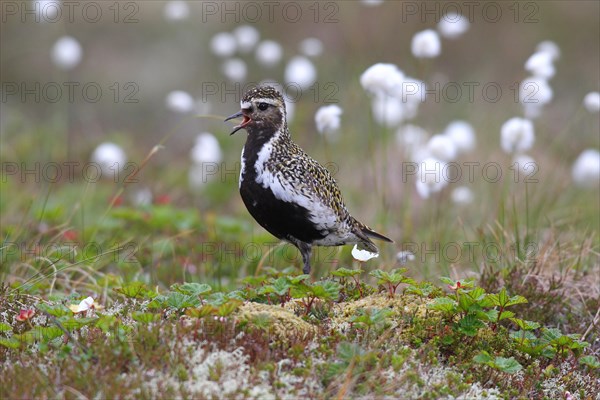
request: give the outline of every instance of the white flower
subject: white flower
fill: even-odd
[[[424,129],[415,125],[407,124],[402,126],[397,130],[396,135],[396,141],[399,146],[406,156],[411,156],[420,148],[427,142],[428,134]]]
[[[379,124],[389,128],[398,126],[403,120],[405,115],[404,112],[404,107],[400,99],[398,98],[385,95],[376,95],[372,100],[372,107],[374,120]]]
[[[415,78],[410,77],[406,77],[401,84],[401,91],[399,96],[401,99],[404,106],[404,119],[411,119],[417,116],[419,105],[426,100],[425,91],[427,87],[426,83]]]
[[[417,193],[423,198],[429,198],[431,194],[441,191],[447,184],[444,174],[445,162],[432,158],[427,158],[419,163],[416,184]]]
[[[228,79],[232,81],[237,82],[245,80],[247,74],[247,70],[246,63],[242,60],[238,58],[233,58],[225,61],[222,66],[222,72]]]
[[[545,79],[537,77],[531,77],[521,82],[519,97],[523,107],[525,117],[531,119],[538,118],[543,109],[543,106],[551,101],[553,96],[553,91]]]
[[[520,101],[524,104],[531,104],[544,105],[550,102],[553,97],[553,92],[547,81],[545,79],[536,77],[531,77],[522,81],[520,87]]]
[[[207,132],[203,132],[196,137],[195,146],[191,149],[190,156],[192,162],[196,164],[207,163],[219,163],[222,159],[222,153],[219,142],[215,136]]]
[[[432,157],[445,162],[449,162],[455,160],[458,154],[456,145],[454,141],[450,137],[445,135],[437,134],[430,138],[427,144],[427,149],[429,153]]]
[[[343,111],[339,106],[334,104],[326,106],[320,107],[315,114],[315,121],[317,128],[318,132],[322,134],[326,133],[332,133],[338,130],[340,126],[341,122],[340,116],[342,115]]]
[[[396,65],[392,64],[378,63],[367,68],[360,77],[360,82],[364,90],[372,93],[381,95],[385,94],[392,95],[396,95],[400,93],[404,79],[404,74]]]
[[[532,55],[528,59],[525,64],[525,69],[529,72],[535,77],[544,79],[548,79],[552,78],[555,74],[555,70],[552,59],[552,55],[547,52],[537,52]]]
[[[64,70],[70,70],[80,63],[82,56],[82,48],[79,42],[75,38],[68,36],[63,36],[55,43],[52,49],[52,60],[56,66]]]
[[[461,205],[466,205],[472,203],[474,197],[472,191],[468,187],[464,186],[459,186],[452,191],[451,196],[452,201],[456,204]]]
[[[283,54],[283,50],[280,44],[274,41],[270,40],[266,40],[261,42],[258,46],[256,50],[255,56],[258,63],[265,67],[272,67],[278,64],[281,59]]]
[[[234,35],[228,32],[221,32],[214,35],[211,40],[210,45],[212,52],[216,55],[222,57],[230,57],[236,52],[237,48],[237,44],[236,39]]]
[[[255,47],[258,42],[260,38],[260,34],[258,30],[252,26],[248,25],[241,25],[234,30],[233,33],[236,39],[239,50],[243,53],[248,53]]]
[[[572,170],[572,175],[573,179],[578,186],[590,188],[597,188],[600,184],[600,151],[593,149],[587,149],[581,153],[573,165]]]
[[[146,206],[152,204],[152,202],[153,196],[151,190],[148,188],[143,188],[139,190],[138,190],[133,194],[132,199],[133,204],[137,205],[138,206]]]
[[[323,45],[320,39],[310,37],[312,38],[307,38],[302,41],[299,46],[300,52],[309,57],[316,57],[322,54],[323,50]]]
[[[510,154],[521,153],[525,152],[533,146],[535,140],[535,136],[533,124],[530,120],[515,117],[506,121],[501,128],[501,146],[504,151]]]
[[[413,37],[411,43],[411,50],[413,55],[418,58],[433,58],[439,56],[441,49],[441,44],[440,39],[437,33],[434,30],[429,29],[416,33]]]
[[[289,61],[285,69],[285,82],[289,84],[293,83],[299,86],[300,89],[306,89],[316,81],[317,74],[316,69],[313,64],[308,58],[301,56],[296,56]]]
[[[172,111],[182,113],[187,113],[193,111],[195,107],[195,102],[191,95],[184,91],[173,91],[168,94],[165,101],[167,108]]]
[[[415,260],[415,256],[412,252],[408,251],[401,251],[397,253],[396,258],[401,265],[405,265],[408,261],[412,261]]]
[[[92,297],[88,297],[83,300],[77,305],[69,305],[69,309],[74,313],[79,313],[87,311],[91,309],[101,309],[104,307],[95,302],[95,301]]]
[[[446,128],[444,132],[444,135],[450,138],[453,142],[459,154],[460,153],[465,153],[470,151],[474,149],[476,141],[474,129],[467,121],[457,120],[450,123]]]
[[[442,17],[437,26],[438,30],[442,36],[449,39],[453,39],[457,38],[462,35],[468,30],[470,25],[468,19],[464,16],[455,12],[449,12]]]
[[[61,2],[57,0],[33,0],[32,3],[32,7],[35,11],[38,17],[41,21],[54,22],[57,17],[62,8]]]
[[[548,40],[539,43],[536,48],[536,52],[541,52],[548,53],[550,56],[552,61],[555,61],[559,59],[561,54],[560,48],[558,46],[555,42]]]
[[[91,162],[99,166],[103,177],[111,179],[116,177],[117,172],[123,169],[127,160],[126,154],[122,148],[116,144],[111,142],[105,142],[96,147],[91,156]]]
[[[358,249],[357,245],[355,245],[351,252],[352,255],[354,259],[361,262],[365,262],[373,258],[379,257],[379,253],[373,253],[366,250],[362,250]]]
[[[384,1],[385,0],[361,0],[361,4],[368,7],[373,7],[381,5]]]
[[[600,110],[600,93],[598,92],[589,92],[584,98],[583,103],[585,108],[591,113],[598,113]]]
[[[526,154],[516,154],[513,158],[513,166],[517,168],[522,177],[516,181],[521,182],[526,180],[529,178],[533,178],[533,176],[537,170],[537,165],[534,159],[530,156]]]
[[[170,21],[177,21],[184,20],[188,18],[190,14],[190,10],[187,2],[180,0],[173,0],[166,3],[164,7],[163,12],[165,18]]]

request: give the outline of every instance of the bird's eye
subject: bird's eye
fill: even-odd
[[[262,102],[258,104],[258,108],[262,111],[266,110],[268,108],[269,104]]]

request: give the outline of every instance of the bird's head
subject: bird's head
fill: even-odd
[[[250,135],[257,133],[257,134],[274,133],[285,128],[286,122],[286,109],[284,99],[280,92],[270,86],[260,86],[249,90],[243,97],[241,101],[241,111],[226,118],[225,121],[236,118],[242,117],[243,119],[239,125],[235,126],[231,134],[232,135],[242,128],[246,129]]]

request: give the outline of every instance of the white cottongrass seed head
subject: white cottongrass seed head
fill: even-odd
[[[578,186],[588,188],[598,188],[600,185],[600,151],[593,149],[587,149],[581,153],[574,163],[571,171],[573,180]]]
[[[463,35],[469,28],[470,24],[466,16],[460,14],[455,12],[449,12],[442,17],[438,23],[437,29],[442,36],[448,39],[454,39],[459,37]]]
[[[186,1],[180,0],[173,0],[167,2],[164,7],[163,12],[164,17],[169,21],[179,21],[187,19],[190,15],[190,11],[189,6]]]
[[[431,137],[427,143],[427,150],[432,157],[439,160],[446,162],[450,162],[455,160],[458,154],[457,147],[454,142],[448,135],[438,134]]]
[[[62,9],[61,1],[57,0],[32,0],[32,6],[41,22],[56,22],[55,19],[59,18],[59,14]]]
[[[416,257],[415,256],[411,251],[401,251],[396,254],[396,258],[398,262],[402,265],[406,265],[408,261],[414,261]]]
[[[250,25],[242,25],[234,29],[233,34],[237,42],[237,46],[240,52],[244,53],[248,53],[253,50],[259,41],[260,37],[259,31],[254,27]]]
[[[535,141],[535,135],[533,123],[529,120],[517,117],[515,117],[506,121],[501,128],[501,147],[506,153],[513,154],[517,154],[525,152],[532,148]]]
[[[466,186],[459,186],[452,190],[451,194],[451,198],[452,202],[458,205],[467,205],[473,203],[474,196],[470,188]]]
[[[91,156],[91,162],[95,164],[100,168],[103,178],[112,179],[115,177],[117,172],[123,169],[127,161],[126,152],[118,145],[111,142],[105,142],[96,147]]]
[[[535,77],[544,79],[548,79],[552,78],[555,74],[555,69],[552,58],[551,54],[547,52],[536,52],[528,58],[525,64],[525,70],[531,73]]]
[[[74,38],[70,36],[63,36],[56,41],[51,51],[52,60],[57,67],[64,70],[71,70],[79,64],[82,58],[83,51],[79,42]]]
[[[341,117],[343,110],[337,105],[333,104],[325,106],[319,108],[315,114],[315,121],[317,129],[319,133],[324,134],[336,132],[339,128],[341,124]]]
[[[516,154],[513,158],[513,166],[519,172],[520,176],[517,180],[519,182],[529,181],[536,178],[533,177],[537,171],[537,164],[534,159],[530,156],[526,154]]]
[[[256,59],[259,64],[265,67],[272,67],[277,65],[281,60],[283,55],[283,51],[282,47],[279,43],[272,40],[264,40],[257,46],[255,54]]]
[[[559,47],[555,42],[548,40],[539,43],[536,48],[536,52],[541,52],[548,53],[553,61],[557,61],[560,58],[561,52]]]
[[[368,92],[381,95],[385,94],[393,96],[398,94],[400,91],[405,78],[404,74],[395,64],[382,63],[378,63],[369,67],[361,74],[360,79],[361,86]]]
[[[519,96],[520,94],[520,100],[522,104],[529,104],[544,105],[549,103],[553,97],[553,91],[546,79],[534,76],[526,79],[521,82]]]
[[[444,132],[444,135],[450,138],[453,142],[459,154],[466,153],[473,150],[475,148],[476,140],[475,132],[471,124],[465,121],[459,120],[449,123]]]
[[[305,39],[300,42],[299,47],[300,52],[306,56],[311,57],[316,57],[322,54],[323,50],[323,43],[317,38],[311,37]]]
[[[372,100],[372,111],[374,120],[380,125],[390,128],[396,127],[405,119],[405,106],[399,98],[385,95],[375,95]]]
[[[417,192],[421,198],[427,199],[434,193],[440,192],[447,184],[444,174],[444,170],[446,163],[437,159],[429,157],[420,162],[418,165],[416,187]]]
[[[316,81],[317,75],[316,69],[312,62],[307,58],[303,56],[295,56],[290,60],[286,66],[284,76],[285,82],[289,84],[294,84],[298,85],[300,89],[306,89],[312,85]]]
[[[423,31],[417,32],[413,37],[411,43],[411,50],[413,55],[417,58],[434,58],[440,55],[441,51],[441,42],[439,36],[435,30],[428,29]]]
[[[426,130],[416,125],[407,124],[400,127],[396,132],[396,142],[405,156],[411,157],[415,152],[426,144],[429,136]]]
[[[192,112],[195,108],[195,102],[192,96],[188,93],[180,90],[172,91],[166,96],[165,103],[167,108],[172,111],[180,113],[185,113]]]
[[[232,58],[224,61],[222,67],[222,71],[225,76],[231,81],[235,82],[239,82],[244,81],[247,75],[247,68],[246,64],[242,59],[236,58]]]
[[[194,164],[211,163],[219,163],[222,159],[222,153],[220,145],[216,137],[212,134],[207,132],[202,132],[196,138],[195,143],[190,152],[190,158]]]
[[[384,0],[360,0],[361,4],[368,7],[374,7],[383,4]]]
[[[600,93],[598,92],[590,92],[585,96],[583,100],[583,104],[587,111],[591,113],[598,113],[600,110]]]
[[[361,262],[365,262],[373,258],[379,257],[379,253],[373,253],[366,250],[357,249],[359,248],[355,244],[351,252],[351,253],[354,259]]]
[[[210,45],[211,51],[216,55],[220,57],[230,57],[234,55],[237,50],[237,44],[236,37],[232,33],[226,32],[221,32],[216,34],[211,38]]]

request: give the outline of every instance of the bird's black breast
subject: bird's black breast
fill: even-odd
[[[240,178],[240,193],[245,206],[253,217],[259,224],[273,235],[280,239],[291,241],[299,240],[308,243],[324,238],[327,234],[318,230],[310,219],[310,211],[304,207],[292,202],[283,201],[275,197],[271,189],[257,182],[257,173],[254,165],[257,160],[251,156],[245,162],[243,174]]]

